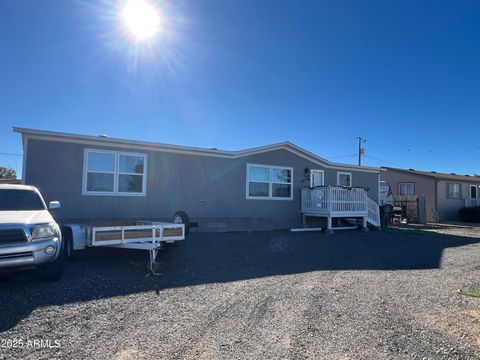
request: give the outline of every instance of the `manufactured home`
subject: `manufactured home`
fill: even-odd
[[[285,229],[299,226],[313,217],[323,218],[329,228],[335,226],[337,217],[362,219],[364,228],[368,223],[378,227],[378,207],[380,168],[333,163],[288,142],[237,151],[230,151],[110,138],[105,136],[90,136],[21,128],[13,129],[22,135],[24,152],[23,165],[23,183],[37,186],[48,201],[59,200],[62,205],[55,215],[61,223],[85,223],[139,221],[171,219],[178,210],[186,213],[192,226],[204,231],[257,230]]]
[[[426,216],[428,222],[459,220],[458,215],[459,209],[465,206],[480,206],[480,176],[476,175],[462,175],[451,173],[441,173],[433,171],[421,171],[413,169],[402,169],[389,167],[385,167],[385,171],[381,173],[381,179],[389,183],[394,196],[400,196],[404,197],[421,195],[425,197],[426,205]]]

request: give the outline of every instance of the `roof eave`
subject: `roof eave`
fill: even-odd
[[[381,172],[386,170],[375,167],[370,167],[336,163],[331,162],[304,149],[288,141],[247,149],[235,151],[221,150],[203,148],[168,144],[115,138],[76,134],[42,130],[19,127],[13,127],[13,131],[24,135],[43,136],[56,138],[73,139],[107,143],[128,146],[140,146],[155,149],[186,151],[207,155],[217,155],[229,157],[247,156],[249,154],[279,149],[287,147],[296,152],[299,152],[305,155],[313,161],[325,166],[342,169],[371,172]]]

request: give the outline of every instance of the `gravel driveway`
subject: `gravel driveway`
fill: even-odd
[[[336,234],[273,232],[210,234],[194,233],[183,243],[162,254],[163,275],[145,277],[143,262],[147,256],[141,252],[107,249],[86,250],[74,263],[67,263],[65,277],[55,284],[41,283],[30,274],[1,278],[0,309],[0,358],[90,359],[258,359],[262,358],[369,359],[480,359],[480,299],[463,296],[456,291],[461,288],[480,287],[480,237],[394,230],[387,232],[341,232]],[[30,341],[30,347],[12,349],[5,346],[6,339]],[[33,340],[44,340],[42,345],[32,346]]]

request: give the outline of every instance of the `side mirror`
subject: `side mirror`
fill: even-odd
[[[58,201],[51,201],[49,204],[49,208],[50,210],[54,210],[60,208],[61,206],[60,202]]]

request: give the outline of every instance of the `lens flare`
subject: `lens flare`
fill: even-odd
[[[161,29],[161,19],[158,10],[150,3],[145,0],[129,0],[123,9],[122,14],[123,19],[129,31],[134,35],[137,40],[144,40],[155,36]]]

